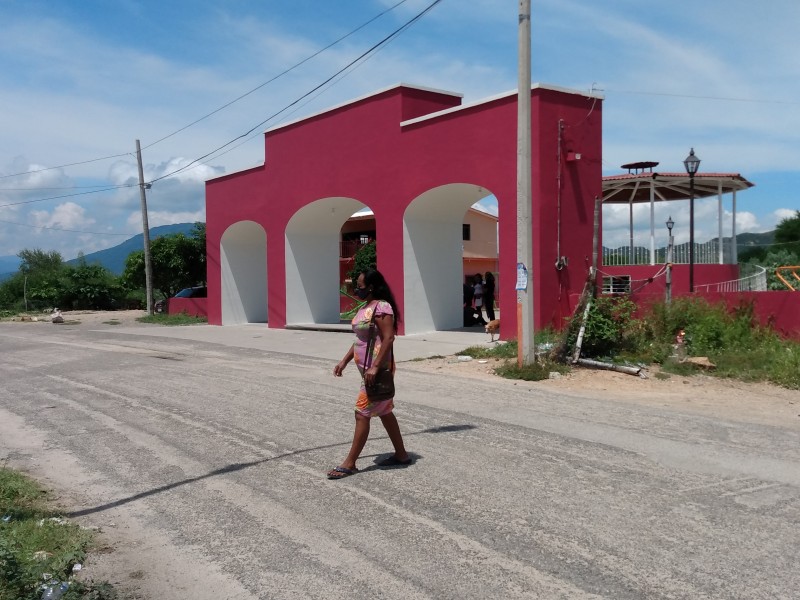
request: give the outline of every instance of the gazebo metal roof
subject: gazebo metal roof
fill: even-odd
[[[690,176],[685,173],[672,173],[643,172],[615,175],[603,177],[602,183],[603,203],[620,204],[683,200],[689,199],[690,193]],[[694,177],[694,190],[696,198],[716,196],[746,189],[755,186],[739,173],[697,173]]]

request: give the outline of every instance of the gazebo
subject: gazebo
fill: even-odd
[[[602,204],[627,204],[629,208],[630,249],[632,256],[634,247],[633,218],[633,204],[650,203],[650,211],[649,259],[651,265],[656,263],[655,232],[655,203],[669,201],[688,201],[691,195],[689,174],[685,173],[656,172],[652,170],[660,163],[648,161],[625,164],[620,168],[627,169],[629,173],[602,177]],[[720,242],[718,246],[718,263],[723,265],[723,195],[731,193],[732,197],[731,264],[736,264],[738,260],[736,246],[736,226],[737,192],[749,188],[755,185],[738,173],[695,173],[694,178],[694,198],[718,197],[718,233]]]

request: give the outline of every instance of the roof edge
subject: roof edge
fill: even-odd
[[[316,117],[362,101],[399,88],[405,88],[451,96],[459,98],[463,98],[465,94],[419,85],[401,82],[388,86],[352,99],[326,108],[316,112],[272,127],[264,131],[264,133],[269,133]]]
[[[518,94],[517,88],[466,104],[446,109],[404,121],[399,124],[403,127],[448,114],[497,101]],[[578,90],[549,84],[535,83],[531,87],[532,91],[538,89],[553,91],[604,100],[604,95],[591,92],[585,92]]]

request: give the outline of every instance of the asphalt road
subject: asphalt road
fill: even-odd
[[[797,431],[688,415],[670,410],[552,395],[531,384],[471,379],[414,370],[414,362],[400,365],[396,414],[416,463],[405,469],[378,469],[373,463],[391,448],[377,420],[356,475],[341,481],[327,481],[325,471],[343,459],[352,436],[352,406],[358,379],[352,367],[341,380],[332,376],[329,358],[192,339],[177,339],[118,330],[0,324],[0,458],[46,476],[74,506],[71,517],[102,526],[132,545],[120,570],[120,581],[137,580],[139,598],[340,598],[344,599],[587,598],[797,598],[800,585],[800,442]],[[342,334],[328,334],[344,354],[349,338]]]

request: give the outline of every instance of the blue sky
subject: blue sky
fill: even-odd
[[[294,102],[429,5],[432,0],[408,0],[304,64],[191,127],[177,131],[273,78],[397,4],[399,0],[161,0],[0,0],[0,62],[0,225],[0,256],[13,255],[25,247],[59,251],[67,258],[115,245],[141,230],[138,188],[124,187],[97,193],[84,193],[136,182],[135,139],[141,139],[147,181],[163,176],[234,139]],[[796,192],[800,184],[800,48],[795,29],[800,20],[800,3],[795,1],[693,0],[650,1],[532,0],[532,81],[604,94],[603,174],[618,174],[622,163],[645,160],[660,161],[659,171],[679,171],[691,146],[702,160],[701,171],[740,172],[757,186],[738,195],[737,231],[767,231],[800,207]],[[416,24],[356,68],[217,155],[177,175],[154,183],[148,194],[150,226],[204,219],[204,180],[264,162],[262,130],[401,82],[464,93],[465,104],[517,88],[517,2],[513,0],[443,0]],[[604,209],[604,241],[607,246],[627,243],[627,209]],[[696,204],[697,240],[716,236],[716,200]],[[688,238],[688,212],[675,206],[658,206],[657,224],[672,215],[678,244]],[[647,208],[636,217],[637,241],[646,246]],[[730,231],[730,198],[725,199],[725,231]]]

